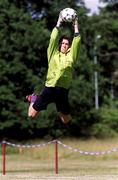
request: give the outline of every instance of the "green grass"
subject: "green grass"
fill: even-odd
[[[54,176],[52,177],[60,178],[64,177],[66,180],[66,177],[81,177],[80,180],[87,176],[86,180],[88,180],[90,175],[91,179],[92,180],[93,177],[98,179],[101,178],[101,180],[106,178],[107,179],[114,179],[114,178],[118,179],[118,152],[113,152],[109,154],[101,155],[86,155],[78,153],[63,147],[62,145],[58,145],[58,150],[59,162],[58,164],[59,168],[59,172],[58,177],[55,173],[55,145],[51,144],[44,147],[36,148],[17,148],[15,147],[7,146],[6,151],[6,174],[6,178],[10,179],[9,177],[13,178],[18,179],[16,176],[20,177],[21,179],[26,178],[24,179],[29,179],[28,176],[35,179],[40,179],[37,177],[42,177],[41,179],[44,177],[50,179],[48,178]],[[59,140],[63,143],[67,145],[72,147],[74,149],[78,148],[83,151],[94,152],[101,151],[105,151],[109,149],[116,148],[118,147],[118,138],[113,138],[115,139],[105,139],[101,140],[93,139],[86,140],[74,139],[65,139]],[[37,141],[32,141],[26,143],[28,144],[38,144],[45,143],[45,141],[39,140],[35,140]],[[0,161],[0,169],[2,175],[2,156],[1,154]]]

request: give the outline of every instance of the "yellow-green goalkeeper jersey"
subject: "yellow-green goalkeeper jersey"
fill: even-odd
[[[45,86],[50,87],[54,87],[56,86],[66,88],[68,89],[70,87],[72,80],[72,72],[74,63],[78,58],[80,42],[80,38],[81,39],[79,34],[75,34],[75,36],[73,39],[71,46],[68,50],[66,54],[60,52],[59,49],[59,44],[58,39],[59,29],[55,27],[52,32],[51,35],[49,44],[47,52],[48,60],[48,70],[46,79]]]

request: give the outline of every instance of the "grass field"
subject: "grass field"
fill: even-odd
[[[0,160],[0,179],[7,180],[28,179],[32,180],[41,179],[41,180],[46,179],[64,180],[68,179],[75,180],[111,180],[113,179],[118,180],[118,151],[109,153],[111,154],[97,155],[85,155],[78,152],[74,152],[66,147],[65,149],[60,143],[58,146],[58,174],[55,174],[55,144],[49,144],[44,147],[36,148],[22,148],[12,147],[7,145],[6,152],[6,174],[2,175],[3,164],[2,163],[2,154]],[[72,139],[64,139],[59,141],[65,144],[72,147],[73,149],[78,148],[83,151],[91,152],[106,151],[110,149],[117,148],[118,146],[118,137],[113,139],[101,140],[92,139],[88,140]],[[35,141],[31,141],[26,143],[33,144],[39,144],[46,143],[45,141],[37,140]]]

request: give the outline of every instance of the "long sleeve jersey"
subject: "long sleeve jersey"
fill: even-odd
[[[72,81],[72,77],[73,65],[76,60],[77,59],[78,59],[79,50],[80,42],[80,35],[75,35],[75,37],[73,39],[71,46],[68,50],[66,54],[59,51],[59,44],[58,39],[59,33],[59,29],[55,27],[52,31],[48,48],[47,52],[48,62],[48,70],[46,79],[45,86],[50,87],[56,87],[54,86],[62,87],[68,89],[70,86]]]

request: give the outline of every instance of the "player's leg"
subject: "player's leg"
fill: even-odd
[[[56,101],[55,99],[57,110],[59,112],[59,116],[61,119],[63,123],[67,124],[71,119],[70,110],[70,106],[68,98],[68,93],[69,91],[67,89],[63,88],[57,88],[56,91],[56,99],[55,97]]]
[[[32,100],[29,106],[28,112],[28,116],[33,118],[37,116],[39,113],[41,111],[46,109],[48,104],[52,102],[53,93],[51,88],[45,87],[39,95],[34,95],[37,96],[33,98],[32,96]]]
[[[26,99],[30,104],[28,110],[28,117],[30,117],[34,118],[38,113],[38,111],[36,111],[33,107],[33,105],[36,100],[38,96],[39,95],[33,94],[32,95],[28,95],[27,94]]]
[[[28,110],[28,117],[34,118],[35,117],[38,115],[39,111],[37,111],[33,108],[33,104],[35,103],[30,103]]]
[[[71,115],[69,114],[64,114],[61,112],[59,112],[59,116],[64,124],[66,124],[71,121]]]

